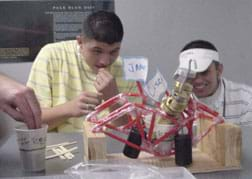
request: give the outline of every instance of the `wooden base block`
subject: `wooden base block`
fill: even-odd
[[[106,159],[107,149],[106,141],[106,137],[105,134],[101,133],[94,133],[91,131],[93,124],[89,122],[85,121],[84,122],[83,134],[84,144],[84,160],[93,160],[102,159]]]
[[[240,170],[242,166],[224,166],[215,160],[205,153],[194,147],[193,152],[193,160],[192,164],[186,167],[191,173],[203,173],[219,171],[234,170]],[[141,152],[139,157],[137,160],[146,164],[148,164],[156,166],[161,168],[174,167],[176,166],[174,156],[166,157],[158,158],[160,157],[154,157],[151,155],[147,153],[143,152]],[[132,161],[137,159],[131,159],[126,157],[121,153],[114,154],[116,153],[112,154],[107,154],[107,159],[116,160],[121,160]]]
[[[224,123],[218,125],[211,130],[209,134],[202,139],[198,145],[199,149],[203,152],[207,154],[212,158],[219,162],[221,165],[229,167],[236,166],[240,166],[241,156],[241,150],[242,142],[241,129],[239,126],[229,123]],[[201,120],[199,124],[200,124],[199,128],[201,132],[206,131],[207,126],[210,126],[211,122],[207,120]]]
[[[216,126],[212,129],[208,135],[203,138],[197,146],[197,148],[193,148],[193,161],[191,165],[187,166],[187,169],[194,173],[199,173],[219,171],[230,170],[234,170],[241,169],[241,144],[242,140],[240,127],[233,124],[228,123],[224,123]],[[90,160],[105,159],[132,160],[136,160],[125,157],[122,153],[118,154],[107,154],[106,149],[106,142],[104,134],[95,134],[91,132],[92,123],[84,122],[84,144],[85,152],[84,150],[85,159]],[[174,156],[160,158],[144,152],[141,152],[137,160],[147,164],[154,165],[160,167],[172,167],[176,166]],[[200,120],[199,125],[199,131],[197,131],[201,133],[205,131],[211,123],[211,121],[205,120]]]

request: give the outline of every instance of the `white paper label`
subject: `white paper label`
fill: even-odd
[[[144,89],[148,96],[155,100],[155,101],[159,101],[161,96],[163,96],[167,89],[167,83],[163,76],[162,75],[158,70],[157,72],[153,78],[147,82],[145,86],[144,85]]]
[[[146,81],[147,76],[148,72],[148,59],[144,57],[126,57],[124,58],[123,59],[123,64],[125,79],[128,80],[142,81]]]

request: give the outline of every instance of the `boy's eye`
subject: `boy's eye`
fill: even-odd
[[[118,53],[118,50],[115,50],[113,51],[109,54],[114,55]]]
[[[102,51],[98,49],[94,49],[93,52],[97,54],[103,53],[102,52]]]

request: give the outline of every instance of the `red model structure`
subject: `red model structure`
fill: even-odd
[[[187,132],[191,135],[192,141],[194,143],[196,143],[209,133],[212,128],[219,123],[224,122],[223,118],[219,116],[217,112],[211,109],[207,106],[199,102],[191,96],[186,107],[181,113],[179,119],[169,114],[160,107],[160,103],[154,102],[156,105],[155,107],[151,107],[148,105],[146,103],[148,97],[144,94],[143,89],[140,83],[141,82],[137,82],[139,93],[128,93],[126,94],[122,93],[115,96],[96,107],[94,111],[89,114],[85,119],[90,122],[95,124],[92,130],[95,133],[99,132],[103,133],[107,135],[138,150],[144,151],[157,156],[167,156],[172,155],[175,151],[173,146],[165,151],[161,150],[157,146],[161,143],[175,135],[181,130],[187,128]],[[157,117],[162,118],[162,120],[167,120],[174,126],[168,130],[160,136],[153,138],[154,131]],[[192,129],[193,123],[197,120],[211,120],[212,124],[207,130],[197,136],[193,135]],[[140,146],[133,143],[116,134],[122,133],[121,134],[129,135],[130,131],[134,125],[137,129],[142,139],[142,143]],[[117,127],[110,123],[122,117],[123,116],[127,116],[128,120],[127,124]],[[116,104],[120,104],[120,107],[106,115],[101,115],[103,111]],[[130,102],[129,98],[141,98],[142,102],[140,103],[134,103]],[[146,116],[151,116],[150,125],[147,128],[145,121]],[[165,96],[169,96],[168,90]]]

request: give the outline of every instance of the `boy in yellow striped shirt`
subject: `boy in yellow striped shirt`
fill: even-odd
[[[48,124],[50,129],[53,129],[59,132],[67,132],[82,131],[82,122],[85,116],[103,101],[108,99],[122,92],[136,92],[137,88],[134,82],[124,81],[123,76],[122,60],[119,56],[121,44],[123,37],[123,26],[118,16],[114,12],[99,11],[91,14],[83,21],[83,29],[81,35],[76,37],[76,40],[64,41],[45,45],[41,50],[35,60],[32,67],[27,84],[29,87],[33,88],[39,100],[42,110],[42,118],[43,122]]]

